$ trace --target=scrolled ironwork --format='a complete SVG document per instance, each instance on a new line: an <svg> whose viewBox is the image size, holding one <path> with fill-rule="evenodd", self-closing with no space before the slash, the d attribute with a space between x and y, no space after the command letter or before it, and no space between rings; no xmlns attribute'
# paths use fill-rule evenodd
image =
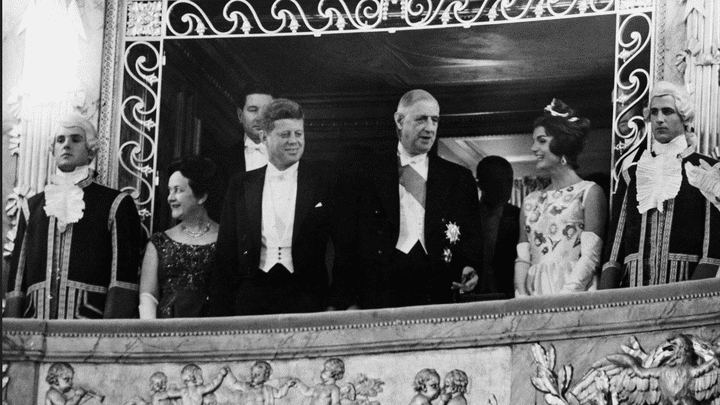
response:
<svg viewBox="0 0 720 405"><path fill-rule="evenodd" d="M262 14L247 0L229 0L224 6L220 18L215 22L201 3L191 0L178 0L170 2L167 8L167 33L168 37L189 37L218 36L227 37L273 35L321 35L325 33L348 31L386 31L393 32L399 29L416 29L441 26L456 26L465 27L490 22L511 22L524 19L559 18L590 13L611 13L617 0L483 0L479 5L469 0L361 0L353 7L344 0L338 0L329 5L323 0L318 1L316 10L312 10L297 0L275 0L271 5L269 13ZM228 22L226 29L219 26Z"/></svg>
<svg viewBox="0 0 720 405"><path fill-rule="evenodd" d="M637 67L638 59L642 53L650 48L652 39L652 16L639 10L622 18L618 17L616 52L616 61L614 102L613 137L613 148L612 193L616 192L619 179L622 172L628 165L628 159L632 158L639 147L647 136L647 129L643 124L643 118L639 108L647 98L651 81L651 66ZM623 118L627 119L627 128L623 130L620 125ZM638 27L645 27L647 32L640 32ZM626 117L634 111L636 115Z"/></svg>
<svg viewBox="0 0 720 405"><path fill-rule="evenodd" d="M157 150L157 125L159 110L159 79L162 61L160 47L149 42L140 41L129 43L124 53L124 67L126 73L137 92L126 96L122 103L121 114L122 121L131 131L130 139L121 144L118 150L119 166L134 179L127 184L120 184L121 190L130 193L135 200L142 218L144 230L150 235L152 228L149 220L152 216L152 207L155 191L154 175ZM143 51L149 54L150 58L145 55Z"/></svg>

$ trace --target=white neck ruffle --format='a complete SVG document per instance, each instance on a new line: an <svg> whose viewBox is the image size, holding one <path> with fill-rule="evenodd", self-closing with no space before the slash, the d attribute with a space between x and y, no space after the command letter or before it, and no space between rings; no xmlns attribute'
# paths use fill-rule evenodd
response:
<svg viewBox="0 0 720 405"><path fill-rule="evenodd" d="M637 164L637 191L638 211L642 214L653 208L659 209L657 211L664 212L663 203L668 200L676 197L682 184L682 172L681 159L674 153L666 153L653 157L651 153L646 150L640 159Z"/></svg>
<svg viewBox="0 0 720 405"><path fill-rule="evenodd" d="M677 155L685 151L689 146L687 140L686 135L683 134L678 136L669 142L663 144L654 139L652 141L652 149L655 155L662 155L664 154Z"/></svg>
<svg viewBox="0 0 720 405"><path fill-rule="evenodd" d="M44 208L45 212L48 217L54 216L57 220L57 227L61 234L66 231L67 224L76 223L83 217L85 206L83 189L76 184L88 178L90 174L90 170L88 165L78 167L72 172L63 172L58 170L55 175L51 176L51 182L44 188L45 196L45 204Z"/></svg>

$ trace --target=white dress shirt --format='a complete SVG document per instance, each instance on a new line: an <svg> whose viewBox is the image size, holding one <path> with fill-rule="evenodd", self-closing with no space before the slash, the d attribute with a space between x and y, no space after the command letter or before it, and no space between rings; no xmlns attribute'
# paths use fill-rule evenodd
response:
<svg viewBox="0 0 720 405"><path fill-rule="evenodd" d="M415 244L419 241L426 252L424 233L424 223L425 209L403 186L398 183L400 200L400 224L399 235L396 248L406 254L410 251ZM412 156L408 153L400 142L398 144L398 154L401 166L409 165L416 171L427 181L428 173L428 161L427 154L423 154Z"/></svg>
<svg viewBox="0 0 720 405"><path fill-rule="evenodd" d="M297 190L297 180L299 161L283 171L279 171L273 164L267 164L262 200L262 243L259 268L267 273L275 264L282 264L290 273L294 272L292 257L292 240Z"/></svg>
<svg viewBox="0 0 720 405"><path fill-rule="evenodd" d="M244 139L244 145L245 161L246 171L250 171L264 166L268 164L267 148L263 141L257 144L245 134Z"/></svg>

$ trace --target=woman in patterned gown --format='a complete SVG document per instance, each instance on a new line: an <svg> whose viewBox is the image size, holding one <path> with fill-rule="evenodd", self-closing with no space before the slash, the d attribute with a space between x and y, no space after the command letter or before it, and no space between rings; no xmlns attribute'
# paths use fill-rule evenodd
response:
<svg viewBox="0 0 720 405"><path fill-rule="evenodd" d="M170 166L168 171L171 175L168 184L169 193L168 200L173 218L180 222L166 231L153 234L147 246L142 266L140 288L140 319L146 319L206 316L207 308L209 279L216 262L216 244L218 233L218 223L211 219L207 209L220 201L215 185L218 177L218 167L209 159L198 156L190 156L174 162Z"/></svg>
<svg viewBox="0 0 720 405"><path fill-rule="evenodd" d="M607 203L601 187L594 182L582 180L576 172L578 167L577 158L581 151L590 126L589 119L574 116L574 111L560 100L554 99L545 109L544 116L536 119L534 126L532 151L537 160L536 168L550 175L551 184L545 189L533 192L524 199L520 219L520 242L517 246L517 256L514 275L516 296L550 295L595 290L598 282L598 267L602 250Z"/></svg>

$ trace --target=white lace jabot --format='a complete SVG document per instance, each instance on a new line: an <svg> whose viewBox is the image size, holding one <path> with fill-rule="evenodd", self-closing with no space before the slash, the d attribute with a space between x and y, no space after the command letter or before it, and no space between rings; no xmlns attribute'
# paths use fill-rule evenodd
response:
<svg viewBox="0 0 720 405"><path fill-rule="evenodd" d="M653 141L653 150L658 156L653 156L647 149L637 163L637 189L638 211L642 214L653 208L663 212L663 205L664 201L675 198L679 191L682 181L682 171L681 160L678 155L688 148L685 136L680 136L665 144Z"/></svg>
<svg viewBox="0 0 720 405"><path fill-rule="evenodd" d="M63 172L58 170L55 175L51 176L51 182L45 188L45 204L44 208L45 212L48 217L54 216L57 220L57 228L62 233L66 230L67 224L76 223L83 217L85 206L83 189L76 185L90 176L90 170L88 165L84 165L76 168L73 172Z"/></svg>

